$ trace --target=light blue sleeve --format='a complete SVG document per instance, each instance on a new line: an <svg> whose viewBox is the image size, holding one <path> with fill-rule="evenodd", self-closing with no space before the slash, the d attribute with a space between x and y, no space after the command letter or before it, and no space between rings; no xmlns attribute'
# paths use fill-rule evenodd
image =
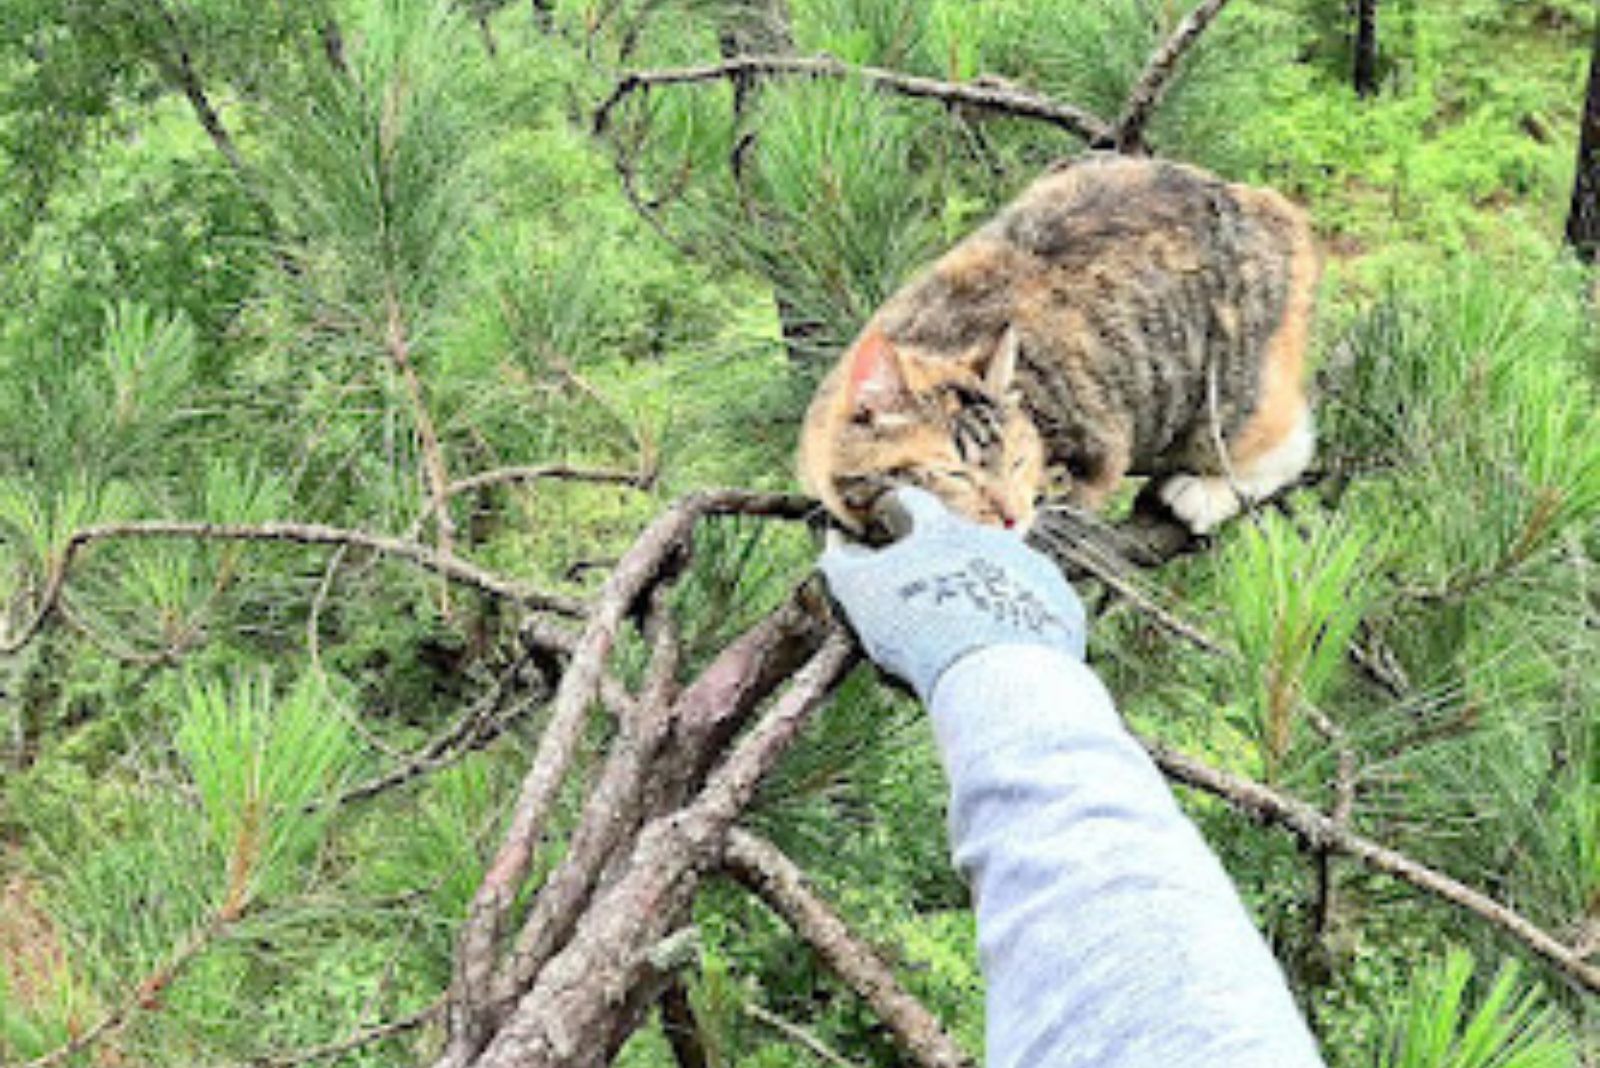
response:
<svg viewBox="0 0 1600 1068"><path fill-rule="evenodd" d="M1216 1065L1231 1068L1320 1068L1322 1062L1276 962L1216 857L1181 810L1146 753L1124 728L1096 674L1066 653L1038 646L1006 645L979 650L957 661L938 678L929 707L952 792L950 827L954 859L973 889L987 993L987 1066L995 1068L1175 1068Z"/></svg>

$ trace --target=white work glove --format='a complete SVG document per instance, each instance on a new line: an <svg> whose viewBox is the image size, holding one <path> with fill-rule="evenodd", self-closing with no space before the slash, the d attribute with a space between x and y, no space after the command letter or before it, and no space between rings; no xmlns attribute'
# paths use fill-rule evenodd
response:
<svg viewBox="0 0 1600 1068"><path fill-rule="evenodd" d="M902 536L893 545L877 550L855 545L833 545L821 556L819 567L868 654L884 670L906 681L926 704L944 671L968 652L995 645L1028 644L1059 648L1080 659L1084 656L1086 621L1081 603L1056 566L1010 531L980 525L948 511L938 499L923 490L903 487L892 492L886 503L891 528Z"/></svg>

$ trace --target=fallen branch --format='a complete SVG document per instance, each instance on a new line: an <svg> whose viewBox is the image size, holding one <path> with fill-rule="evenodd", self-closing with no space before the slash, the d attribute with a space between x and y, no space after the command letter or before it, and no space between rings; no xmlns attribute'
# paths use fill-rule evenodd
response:
<svg viewBox="0 0 1600 1068"><path fill-rule="evenodd" d="M751 1018L777 1031L792 1041L802 1046L818 1058L838 1068L858 1068L853 1063L834 1051L809 1031L753 1002L747 1002L742 1010Z"/></svg>
<svg viewBox="0 0 1600 1068"><path fill-rule="evenodd" d="M630 94L656 86L688 84L725 80L736 81L758 75L844 79L853 77L907 96L937 100L1048 123L1091 143L1110 143L1115 134L1101 119L1086 111L1025 90L1003 85L946 82L874 67L854 66L829 56L803 57L776 55L752 55L732 58L721 63L703 66L637 71L624 74L612 92L595 113L594 128L597 133L606 131L612 111Z"/></svg>
<svg viewBox="0 0 1600 1068"><path fill-rule="evenodd" d="M791 926L817 953L827 966L870 1005L914 1063L925 1068L971 1068L976 1062L959 1047L925 1006L902 988L889 968L810 887L802 871L773 844L747 831L736 828L730 831L723 863L733 877L756 894Z"/></svg>
<svg viewBox="0 0 1600 1068"><path fill-rule="evenodd" d="M564 464L517 466L494 469L453 481L446 486L445 495L449 497L495 485L555 480L599 484L611 484L639 489L647 489L654 484L658 472L654 470L631 472L615 470L582 468Z"/></svg>
<svg viewBox="0 0 1600 1068"><path fill-rule="evenodd" d="M1464 910L1527 947L1581 989L1600 994L1600 967L1587 962L1578 952L1515 911L1479 891L1400 853L1355 834L1312 806L1260 784L1211 767L1160 742L1141 739L1157 765L1169 778L1223 799L1257 820L1279 824L1291 831L1313 849L1323 849L1351 856L1368 866Z"/></svg>
<svg viewBox="0 0 1600 1068"><path fill-rule="evenodd" d="M315 524L277 521L249 525L167 520L147 520L100 524L79 529L70 536L52 566L36 612L15 637L0 642L0 655L12 655L31 642L60 604L70 570L83 550L96 542L126 539L179 539L256 542L277 542L362 548L384 556L406 561L434 574L498 598L505 599L531 609L575 618L583 616L583 603L517 583L454 556L441 553L416 542L361 531Z"/></svg>

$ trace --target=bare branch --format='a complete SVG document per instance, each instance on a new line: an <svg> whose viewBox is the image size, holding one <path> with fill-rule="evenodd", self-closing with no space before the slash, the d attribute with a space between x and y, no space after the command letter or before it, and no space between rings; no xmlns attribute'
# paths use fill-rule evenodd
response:
<svg viewBox="0 0 1600 1068"><path fill-rule="evenodd" d="M1576 949L1569 947L1512 909L1486 895L1395 850L1377 844L1354 833L1306 803L1281 794L1265 786L1209 766L1160 742L1141 740L1157 764L1169 778L1219 797L1256 819L1276 823L1290 830L1314 848L1325 848L1355 858L1367 866L1459 907L1526 946L1581 989L1600 993L1600 967L1587 962Z"/></svg>
<svg viewBox="0 0 1600 1068"><path fill-rule="evenodd" d="M542 970L535 985L519 1000L515 1011L474 1064L483 1068L580 1068L608 1063L610 1039L619 1040L629 1029L611 1018L618 1005L641 1011L628 997L655 974L648 950L675 929L698 888L703 871L719 854L728 828L816 710L858 660L854 642L836 627L807 665L794 675L792 686L747 734L689 807L654 819L643 828L625 871L594 898L570 943Z"/></svg>
<svg viewBox="0 0 1600 1068"><path fill-rule="evenodd" d="M754 892L812 946L828 967L863 998L891 1031L902 1048L921 1068L971 1068L976 1062L961 1050L929 1010L898 983L892 972L871 947L858 938L838 914L815 894L799 867L770 842L737 827L729 832L723 863L735 878Z"/></svg>
<svg viewBox="0 0 1600 1068"><path fill-rule="evenodd" d="M0 656L13 654L31 642L59 605L72 566L85 548L99 541L127 539L181 539L256 542L272 542L353 547L411 563L427 571L495 597L515 602L528 608L576 618L582 616L584 607L580 602L518 584L454 556L440 553L416 542L361 531L318 524L277 521L246 525L174 520L145 520L102 524L82 528L72 534L52 566L36 612L15 636L0 641Z"/></svg>
<svg viewBox="0 0 1600 1068"><path fill-rule="evenodd" d="M529 870L535 846L575 754L589 710L599 693L605 663L625 616L680 555L697 520L709 514L806 515L816 506L805 498L724 490L695 494L681 500L651 524L615 568L597 598L555 698L550 719L520 793L504 840L476 894L457 945L457 983L452 1008L451 1055L463 1059L481 1047L485 1028L484 1012L495 1003L491 984L505 917Z"/></svg>
<svg viewBox="0 0 1600 1068"><path fill-rule="evenodd" d="M1203 0L1200 4L1184 18L1169 39L1149 58L1141 75L1130 92L1110 140L1099 147L1115 147L1122 152L1142 152L1144 148L1144 131L1156 107L1169 87L1182 58L1196 42L1210 23L1230 0Z"/></svg>
<svg viewBox="0 0 1600 1068"><path fill-rule="evenodd" d="M779 1032L792 1041L802 1046L818 1058L838 1068L858 1068L854 1064L833 1050L809 1031L753 1002L747 1002L742 1010L753 1019Z"/></svg>
<svg viewBox="0 0 1600 1068"><path fill-rule="evenodd" d="M1114 133L1101 119L1086 111L1022 89L1001 85L944 82L880 68L850 65L828 56L806 57L775 55L739 56L714 65L629 72L623 76L611 94L596 111L593 125L598 133L606 129L612 111L630 94L656 86L745 79L753 75L792 76L840 79L854 77L907 96L938 100L1050 124L1092 143L1110 143Z"/></svg>
<svg viewBox="0 0 1600 1068"><path fill-rule="evenodd" d="M450 497L494 485L552 480L602 484L612 484L639 489L647 489L654 483L658 473L655 469L632 472L614 470L581 468L563 464L505 467L482 472L449 483L445 490L446 497Z"/></svg>

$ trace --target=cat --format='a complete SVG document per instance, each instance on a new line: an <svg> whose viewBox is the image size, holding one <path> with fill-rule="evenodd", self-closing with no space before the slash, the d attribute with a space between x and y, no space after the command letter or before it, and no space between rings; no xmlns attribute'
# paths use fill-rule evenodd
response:
<svg viewBox="0 0 1600 1068"><path fill-rule="evenodd" d="M1243 508L1293 483L1311 462L1315 433L1303 383L1304 356L1320 266L1305 213L1271 190L1230 183L1190 165L1098 153L1058 166L893 295L874 315L818 388L803 424L798 461L802 483L849 531L864 534L881 495L895 485L919 485L975 521L1027 530L1046 492L1084 508L1099 509L1128 473L1158 477L1157 496L1195 534L1207 534Z"/></svg>

